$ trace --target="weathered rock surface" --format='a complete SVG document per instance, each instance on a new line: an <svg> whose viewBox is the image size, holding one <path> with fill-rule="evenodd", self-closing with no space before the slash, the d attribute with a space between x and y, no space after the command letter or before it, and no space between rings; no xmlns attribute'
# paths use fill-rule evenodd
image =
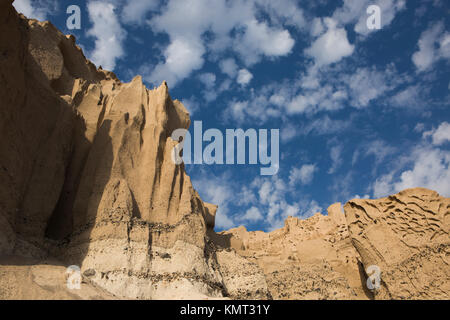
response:
<svg viewBox="0 0 450 320"><path fill-rule="evenodd" d="M376 200L351 200L345 206L345 215L338 203L329 207L327 215L317 214L306 220L289 217L282 228L269 233L247 231L242 227L215 234L214 229L216 206L201 201L182 165L173 164L171 151L178 142L169 138L174 129L189 127L189 114L179 101L171 99L166 83L152 90L147 89L138 75L129 83L121 83L113 73L96 67L86 59L72 36L65 36L50 23L27 19L16 13L9 0L0 1L0 181L0 299L62 298L67 299L127 298L148 299L168 298L303 299L448 299L450 294L449 240L450 200L426 189L409 189L390 197ZM66 288L65 266L80 265L83 279L82 291L72 292ZM367 289L367 270L375 264L381 271L380 287L376 290Z"/></svg>
<svg viewBox="0 0 450 320"><path fill-rule="evenodd" d="M267 233L259 231L253 232L248 232L242 227L219 233L216 241L220 247L225 248L230 247L239 254L260 267L260 273L265 276L270 293L274 299L362 299L370 297L370 292L365 292L362 282L363 275L358 264L358 254L352 244L340 203L329 207L327 216L318 213L306 220L290 217L286 220L283 228Z"/></svg>
<svg viewBox="0 0 450 320"><path fill-rule="evenodd" d="M436 192L421 188L406 190L386 198L375 200L356 199L348 202L345 206L345 210L352 241L365 267L376 265L381 269L381 288L375 291L375 297L383 299L449 299L450 295L450 199L439 196Z"/></svg>
<svg viewBox="0 0 450 320"><path fill-rule="evenodd" d="M16 13L9 1L2 1L0 13L0 131L3 135L0 150L0 225L1 229L0 248L2 254L18 254L19 246L21 254L42 257L41 249L69 264L79 265L82 271L96 270L90 280L118 296L133 298L170 298L223 296L222 280L214 254L207 245L206 230L212 227L216 207L202 202L182 166L173 164L171 151L177 142L170 138L173 129L189 127L189 114L179 101L170 99L166 83L153 90L146 89L139 76L126 84L120 82L113 73L98 69L86 59L72 36L65 36L50 23L27 19Z"/></svg>

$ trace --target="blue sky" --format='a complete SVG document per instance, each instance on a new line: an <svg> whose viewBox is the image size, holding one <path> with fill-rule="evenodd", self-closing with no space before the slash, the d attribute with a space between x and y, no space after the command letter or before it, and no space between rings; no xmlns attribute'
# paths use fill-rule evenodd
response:
<svg viewBox="0 0 450 320"><path fill-rule="evenodd" d="M96 0L86 1L16 0L15 6L29 17L51 20L62 32L75 34L78 43L93 62L115 72L122 81L128 82L137 74L141 74L148 87L152 88L167 79L172 97L181 100L190 112L192 121L202 120L204 130L209 128L280 129L280 169L275 176L260 176L260 165L187 165L187 170L202 198L219 206L216 222L216 231L242 225L249 229L270 231L281 226L288 215L306 218L317 212L326 213L326 207L335 202L345 202L354 197L381 197L409 187L425 187L433 189L446 197L450 196L450 3L445 0L413 1L391 0L320 1L220 0L147 0ZM75 3L81 7L81 30L68 30L66 26L66 7ZM381 8L381 29L368 29L366 8L374 4Z"/></svg>

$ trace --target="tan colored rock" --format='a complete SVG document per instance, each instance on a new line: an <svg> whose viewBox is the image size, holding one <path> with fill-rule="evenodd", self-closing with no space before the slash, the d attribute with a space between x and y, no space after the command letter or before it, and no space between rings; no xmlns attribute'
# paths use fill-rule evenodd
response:
<svg viewBox="0 0 450 320"><path fill-rule="evenodd" d="M344 216L340 204L330 205L328 217L318 213L306 220L290 217L286 220L283 228L267 233L259 231L253 232L248 232L242 227L220 233L217 242L219 246L229 246L241 256L258 265L266 280L271 296L275 299L359 299L368 298L367 294L361 284L361 276L357 261L358 255L351 242L346 225Z"/></svg>
<svg viewBox="0 0 450 320"><path fill-rule="evenodd" d="M15 300L104 300L117 299L117 297L98 287L91 283L88 278L82 276L82 280L80 284L80 289L70 289L67 285L67 280L70 275L67 270L66 266L62 265L57 261L53 260L41 260L26 258L19 256L4 256L0 258L0 300L6 300L10 299Z"/></svg>
<svg viewBox="0 0 450 320"><path fill-rule="evenodd" d="M421 188L405 190L389 197L376 200L353 199L345 205L346 216L353 243L366 269L373 264L381 269L381 279L380 288L374 291L376 298L387 299L448 299L450 295L450 239L449 235L450 227L450 199L441 197L436 192Z"/></svg>
<svg viewBox="0 0 450 320"><path fill-rule="evenodd" d="M1 220L0 254L19 253L28 256L40 256L46 251L68 264L80 265L82 271L95 270L91 281L120 296L129 298L192 297L220 297L224 294L222 280L213 254L208 256L204 253L211 251L206 240L206 231L214 226L215 206L203 203L181 165L176 165L172 160L172 149L178 143L170 138L173 130L190 126L189 114L179 101L171 99L166 82L152 90L147 89L138 75L129 83L121 83L113 73L99 69L87 60L71 36L65 36L50 23L27 19L17 14L11 4L2 1L0 16L0 51L3 55L0 61L0 132L5 134L0 150L1 178L4 183L0 186Z"/></svg>

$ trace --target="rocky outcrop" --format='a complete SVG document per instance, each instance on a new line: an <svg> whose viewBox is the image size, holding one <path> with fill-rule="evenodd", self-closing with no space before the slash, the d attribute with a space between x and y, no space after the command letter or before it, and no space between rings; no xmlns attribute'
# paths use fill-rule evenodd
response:
<svg viewBox="0 0 450 320"><path fill-rule="evenodd" d="M269 291L274 299L363 299L371 295L361 284L364 276L358 263L358 254L353 245L351 239L340 202L328 208L328 215L317 214L306 220L290 217L286 220L283 228L267 233L259 231L249 232L243 227L219 233L216 239L220 249L230 247L240 255L259 266L260 272L266 278Z"/></svg>
<svg viewBox="0 0 450 320"><path fill-rule="evenodd" d="M27 19L17 14L8 1L2 1L0 13L0 113L0 130L3 135L1 148L0 224L1 228L0 247L2 254L17 254L20 246L22 254L41 257L50 254L69 264L79 265L82 271L91 270L90 281L119 296L133 298L170 298L223 296L222 280L215 257L206 240L206 230L212 227L216 207L202 202L181 165L176 165L172 160L172 149L178 143L170 138L174 129L189 127L189 114L179 101L170 99L166 82L154 90L146 89L139 76L128 83L121 83L113 73L97 68L86 59L72 36L65 36L50 23Z"/></svg>
<svg viewBox="0 0 450 320"><path fill-rule="evenodd" d="M288 217L283 228L269 233L248 231L242 227L219 233L214 232L216 206L203 202L193 187L183 165L172 162L172 151L177 142L170 137L175 128L188 128L190 121L188 112L180 102L171 98L166 83L157 88L147 90L139 76L124 84L111 72L97 68L86 59L73 36L65 36L50 23L27 19L16 13L10 1L0 0L0 179L0 299L62 298L69 299L123 298L142 299L193 299L216 298L249 299L449 299L449 244L450 201L427 189L410 189L390 197L376 200L351 200L345 206L345 215L340 204L329 206L327 215L317 214L306 220ZM72 292L66 288L65 266L78 265L83 278L82 291Z"/></svg>
<svg viewBox="0 0 450 320"><path fill-rule="evenodd" d="M349 201L345 206L345 210L352 242L358 253L362 262L366 269L374 265L379 267L381 273L380 278L380 288L374 291L375 297L382 299L449 299L450 293L450 199L441 197L436 192L421 188L405 190L389 197L376 200L368 200L358 199Z"/></svg>
<svg viewBox="0 0 450 320"><path fill-rule="evenodd" d="M319 213L306 220L291 217L286 220L283 228L269 233L259 232L248 232L242 227L219 233L215 238L221 249L231 248L241 256L259 266L260 272L266 279L270 294L277 299L448 299L450 295L450 199L439 196L436 192L421 188L405 190L395 195L375 200L361 199L350 200L344 207L346 213L342 212L340 203L330 206L326 216Z"/></svg>

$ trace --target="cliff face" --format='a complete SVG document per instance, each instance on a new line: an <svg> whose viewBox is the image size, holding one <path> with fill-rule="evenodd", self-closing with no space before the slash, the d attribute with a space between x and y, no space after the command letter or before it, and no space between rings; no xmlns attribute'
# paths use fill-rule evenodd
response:
<svg viewBox="0 0 450 320"><path fill-rule="evenodd" d="M121 83L113 73L97 68L86 59L72 36L65 36L50 23L31 20L17 14L9 1L1 0L0 5L0 177L0 289L0 298L70 298L117 297L145 299L168 298L247 298L268 299L448 298L450 290L449 246L450 200L426 189L414 189L380 200L353 200L345 204L345 216L339 203L329 207L327 216L318 214L307 220L287 218L284 228L268 233L247 231L242 227L217 234L213 231L216 206L201 201L182 165L173 164L171 151L177 143L170 138L173 129L189 127L189 114L179 101L171 99L166 83L152 90L146 88L138 76L129 83ZM85 281L84 293L75 295L64 288L64 266L79 265ZM374 264L381 269L380 289L367 290L367 269ZM29 293L23 287L33 288Z"/></svg>
<svg viewBox="0 0 450 320"><path fill-rule="evenodd" d="M376 298L387 299L449 299L450 295L450 199L441 197L436 192L420 188L405 190L397 194L379 200L351 200L344 207L353 245L358 253L363 264L366 268L372 265L379 266L381 273L381 288L375 292Z"/></svg>
<svg viewBox="0 0 450 320"><path fill-rule="evenodd" d="M206 229L212 229L216 207L202 202L181 165L173 164L171 152L176 142L169 137L174 129L188 127L190 122L188 112L179 101L170 99L166 83L153 90L147 90L138 76L127 84L121 83L114 74L97 68L85 58L73 37L63 35L51 23L28 20L18 15L9 3L1 1L0 26L0 83L0 130L3 135L1 149L0 223L2 230L0 245L3 253L20 253L33 256L55 255L67 263L81 266L81 271L90 270L91 280L117 295L133 298L179 297L188 292L194 296L222 296L221 277L206 241Z"/></svg>
<svg viewBox="0 0 450 320"><path fill-rule="evenodd" d="M341 204L335 204L329 207L327 217L318 213L305 221L288 217L283 228L270 233L256 232L248 232L242 227L217 234L218 242L222 248L231 247L240 255L259 266L267 281L269 290L274 298L287 299L448 299L450 295L450 199L439 196L436 192L421 188L407 189L395 195L375 200L355 199L344 205L345 215L341 210Z"/></svg>

